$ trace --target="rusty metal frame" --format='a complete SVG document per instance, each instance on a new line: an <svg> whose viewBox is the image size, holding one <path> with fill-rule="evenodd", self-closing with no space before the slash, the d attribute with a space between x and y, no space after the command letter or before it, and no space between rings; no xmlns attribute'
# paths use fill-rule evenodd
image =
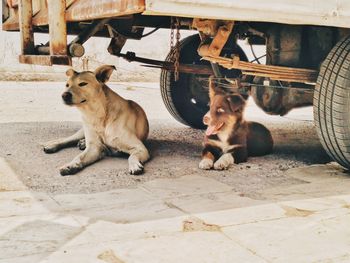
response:
<svg viewBox="0 0 350 263"><path fill-rule="evenodd" d="M60 65L71 65L71 59L69 56L57 55L59 56L51 55L20 55L19 58L20 63L28 64L32 64L48 66L55 65L53 64Z"/></svg>
<svg viewBox="0 0 350 263"><path fill-rule="evenodd" d="M295 68L287 67L283 66L265 65L252 63L250 62L240 61L239 55L238 57L237 55L232 58L227 58L216 56L211 56L203 57L203 59L207 60L214 63L218 63L219 65L228 69L237 69L242 71L242 74L247 75L266 77L275 80L285 81L289 82L312 83L316 83L318 71L309 69Z"/></svg>
<svg viewBox="0 0 350 263"><path fill-rule="evenodd" d="M143 12L145 8L145 0L106 0L102 1L86 0L35 0L13 0L9 2L10 16L3 24L3 30L9 30L13 31L20 30L21 34L21 54L18 59L22 63L45 65L62 64L72 65L71 59L70 55L78 57L84 55L84 49L82 45L88 38L104 27L105 23L113 17L124 16ZM68 46L67 44L67 22L90 20L95 20L100 19L78 35ZM50 40L47 45L35 47L33 32L37 26L48 26L49 30L49 36ZM35 13L32 12L34 7Z"/></svg>
<svg viewBox="0 0 350 263"><path fill-rule="evenodd" d="M113 55L123 58L129 62L136 62L143 63L141 66L153 68L158 68L173 71L175 70L175 66L173 62L156 60L142 57L138 57L134 52L128 52L124 54L122 53L110 53ZM180 64L179 67L179 71L181 72L188 73L205 75L209 75L213 74L213 72L210 66L202 65L184 64Z"/></svg>
<svg viewBox="0 0 350 263"><path fill-rule="evenodd" d="M145 0L105 0L101 1L91 0L66 0L66 8L65 17L67 22L75 22L117 17L135 14L141 14L145 9ZM32 23L34 27L41 26L47 26L49 23L48 11L47 4L54 2L60 2L60 0L40 0L40 10L33 18ZM8 20L3 23L3 30L15 31L19 29L19 22L17 5L11 5L10 10L11 14Z"/></svg>
<svg viewBox="0 0 350 263"><path fill-rule="evenodd" d="M32 0L20 0L19 5L19 22L20 32L21 50L21 54L33 54L34 52L34 37L32 25L32 18L33 14L32 9Z"/></svg>
<svg viewBox="0 0 350 263"><path fill-rule="evenodd" d="M233 29L234 25L234 21L223 21L204 19L195 18L193 20L192 27L197 29L200 33L201 39L201 43L198 49L199 55L204 56L219 56L231 33ZM213 39L210 38L213 37Z"/></svg>
<svg viewBox="0 0 350 263"><path fill-rule="evenodd" d="M83 45L89 38L93 36L105 26L111 20L108 18L103 19L97 20L92 23L82 31L69 43L68 48L68 54L73 57L80 57L84 55L85 51ZM46 45L40 45L35 47L38 54L41 55L49 55L50 53L50 47L48 42Z"/></svg>
<svg viewBox="0 0 350 263"><path fill-rule="evenodd" d="M35 54L34 40L32 24L32 0L20 0L19 3L20 19L21 43L22 49L19 58L20 63L44 65L62 64L67 65L71 65L71 59L67 53L67 30L65 17L66 5L66 0L54 1L48 1L49 31L49 55L41 55Z"/></svg>
<svg viewBox="0 0 350 263"><path fill-rule="evenodd" d="M211 57L203 57L203 59L208 60L214 63L217 63L222 66L229 69L237 69L241 70L243 75L259 76L269 78L272 80L277 80L291 82L312 84L316 82L318 72L315 70L268 65L264 65L241 61L237 55L233 59L218 57L217 58ZM130 62L136 62L143 63L142 66L154 68L158 68L167 70L174 71L175 67L173 62L155 60L136 56L136 54L132 52L128 52L125 54L120 53L118 54L112 54L123 58ZM214 72L210 66L205 65L179 64L179 72L204 75L212 75Z"/></svg>
<svg viewBox="0 0 350 263"><path fill-rule="evenodd" d="M193 19L193 27L197 29L200 33L202 40L198 50L199 55L205 60L228 69L236 69L241 70L243 75L249 75L269 78L273 80L277 80L290 82L311 83L315 83L318 75L318 71L309 69L295 68L280 66L255 64L250 62L241 61L238 55L235 55L231 58L221 57L220 54L230 35L233 29L234 22L230 21L220 21L205 19Z"/></svg>
<svg viewBox="0 0 350 263"><path fill-rule="evenodd" d="M65 16L66 4L66 0L60 0L58 1L48 1L48 6L49 26L50 48L50 55L67 55L67 29Z"/></svg>

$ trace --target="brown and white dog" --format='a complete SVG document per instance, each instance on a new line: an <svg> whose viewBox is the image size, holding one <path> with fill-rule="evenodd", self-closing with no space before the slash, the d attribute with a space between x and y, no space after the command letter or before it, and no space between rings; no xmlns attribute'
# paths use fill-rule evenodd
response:
<svg viewBox="0 0 350 263"><path fill-rule="evenodd" d="M63 148L76 145L81 140L85 138L85 150L77 156L69 163L60 168L61 175L67 175L74 174L81 170L88 165L97 161L106 155L115 156L119 156L120 152L126 153L130 155L128 159L130 174L139 174L143 172L143 164L150 158L149 153L143 143L147 138L149 130L149 124L145 113L141 107L136 103L130 100L126 100L114 92L105 84L109 79L115 67L113 66L105 65L96 69L95 72L86 71L79 73L70 68L66 73L68 80L62 98L66 105L77 107L81 113L83 122L83 128L73 135L68 137L55 140L48 142L44 147L45 153L53 153Z"/></svg>
<svg viewBox="0 0 350 263"><path fill-rule="evenodd" d="M239 94L228 94L221 89L215 86L211 78L210 80L209 89L210 105L210 109L203 119L204 124L208 125L205 135L204 148L202 152L202 159L199 164L199 168L204 169L211 169L220 170L227 169L230 165L247 161L248 156L260 156L268 154L272 152L273 144L273 140L271 134L267 128L261 124L254 122L245 121L243 116L246 103L245 99Z"/></svg>

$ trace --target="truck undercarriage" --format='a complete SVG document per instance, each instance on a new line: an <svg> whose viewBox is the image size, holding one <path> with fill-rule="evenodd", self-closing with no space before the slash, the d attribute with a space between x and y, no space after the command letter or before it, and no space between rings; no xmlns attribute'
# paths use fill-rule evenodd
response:
<svg viewBox="0 0 350 263"><path fill-rule="evenodd" d="M165 7L176 5L176 1L146 1L141 0L105 1L84 1L80 0L60 1L30 0L3 0L3 30L21 32L21 53L18 60L22 63L48 65L60 64L71 65L72 58L83 56L85 52L83 44L92 36L111 38L108 52L112 55L141 63L145 66L162 69L160 86L164 103L171 114L181 122L195 128L203 128L202 118L208 109L208 77L214 74L214 79L221 87L230 91L252 96L258 106L270 114L286 115L292 108L314 105L316 122L321 141L328 153L345 167L350 167L350 124L347 117L347 105L348 89L339 93L335 86L349 87L350 72L348 59L350 46L346 40L350 35L350 29L346 27L343 19L350 15L345 11L348 3L341 1L343 13L333 10L327 21L315 22L322 12L316 8L313 15L305 19L306 23L302 24L302 11L291 9L291 13L295 12L294 16L286 16L285 20L275 9L271 9L274 19L265 18L260 20L260 12L250 19L234 19L243 17L250 8L240 9L228 20L228 14L222 7L232 8L233 3L225 0L217 4L221 9L212 9L213 18L207 12L203 16L190 14L196 10L190 10L186 16L183 10L161 12ZM171 30L171 49L165 61L139 57L135 53L122 51L124 45L128 39L141 39L160 28L167 28ZM237 43L238 40L246 40L249 45L266 45L265 64L260 63L261 58L255 57L254 61L248 61L247 57ZM43 45L35 45L34 32L49 33L50 41ZM341 57L344 61L341 65L347 66L345 73L333 72L332 68ZM198 34L180 40L180 30L196 30ZM202 0L198 10L206 10L215 3ZM328 110L324 107L334 108L338 124L334 124L334 116L328 116ZM195 1L183 0L180 4L191 6ZM67 35L77 35L71 42L67 44ZM281 1L281 5L286 5L295 6L289 1ZM150 33L145 33L145 28L151 28ZM329 104L329 98L330 93L333 104ZM343 101L336 100L338 95ZM250 0L257 5L257 1ZM339 111L339 104L343 106Z"/></svg>

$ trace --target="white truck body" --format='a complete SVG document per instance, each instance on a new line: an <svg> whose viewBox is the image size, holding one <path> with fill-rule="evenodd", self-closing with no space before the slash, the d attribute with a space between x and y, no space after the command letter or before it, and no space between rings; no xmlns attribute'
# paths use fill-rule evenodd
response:
<svg viewBox="0 0 350 263"><path fill-rule="evenodd" d="M350 0L307 0L309 1L301 0L227 0L145 0L145 10L143 14L148 15L163 15L187 17L194 17L216 19L242 21L271 22L290 24L317 25L350 28Z"/></svg>

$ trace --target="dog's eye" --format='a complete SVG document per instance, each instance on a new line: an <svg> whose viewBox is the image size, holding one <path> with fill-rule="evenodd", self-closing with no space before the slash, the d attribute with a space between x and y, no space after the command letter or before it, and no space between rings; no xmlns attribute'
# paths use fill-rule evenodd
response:
<svg viewBox="0 0 350 263"><path fill-rule="evenodd" d="M219 113L224 113L226 111L222 108L218 108L217 111Z"/></svg>
<svg viewBox="0 0 350 263"><path fill-rule="evenodd" d="M69 86L68 82L65 86L68 87L69 87Z"/></svg>
<svg viewBox="0 0 350 263"><path fill-rule="evenodd" d="M80 87L86 86L88 83L84 82L82 82L78 84Z"/></svg>

